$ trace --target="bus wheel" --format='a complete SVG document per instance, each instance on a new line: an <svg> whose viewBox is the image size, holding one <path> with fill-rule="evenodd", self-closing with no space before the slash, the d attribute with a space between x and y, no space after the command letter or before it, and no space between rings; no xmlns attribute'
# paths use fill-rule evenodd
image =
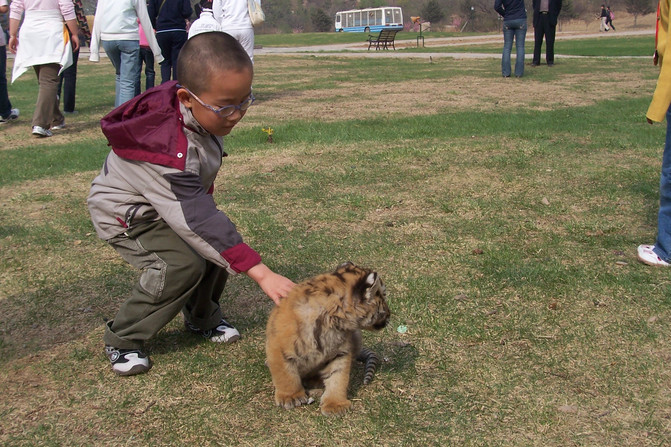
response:
<svg viewBox="0 0 671 447"><path fill-rule="evenodd" d="M370 28L368 27L367 26L364 30L364 32L368 33L370 32Z"/></svg>
<svg viewBox="0 0 671 447"><path fill-rule="evenodd" d="M339 32L343 32L343 29L341 28L337 31Z"/></svg>

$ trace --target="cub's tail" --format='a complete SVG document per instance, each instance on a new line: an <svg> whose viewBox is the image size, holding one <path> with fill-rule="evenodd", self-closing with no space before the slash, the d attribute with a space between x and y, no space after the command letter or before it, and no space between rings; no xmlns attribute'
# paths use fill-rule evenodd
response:
<svg viewBox="0 0 671 447"><path fill-rule="evenodd" d="M376 371L380 363L380 361L376 353L371 350L367 348L363 347L356 359L364 363L364 375L363 384L368 385L372 381Z"/></svg>

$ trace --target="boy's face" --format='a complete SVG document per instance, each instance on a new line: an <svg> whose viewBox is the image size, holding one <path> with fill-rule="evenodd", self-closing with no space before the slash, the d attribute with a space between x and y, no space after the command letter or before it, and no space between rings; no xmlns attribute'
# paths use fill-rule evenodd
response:
<svg viewBox="0 0 671 447"><path fill-rule="evenodd" d="M213 77L217 81L211 81L208 89L196 95L202 102L216 109L226 106L236 106L248 100L251 94L252 72L248 69L240 70L226 70ZM209 108L203 105L186 89L181 88L176 92L181 103L191 110L194 117L203 128L213 135L222 136L229 134L233 128L245 115L246 111L237 109L230 115L225 117L220 116Z"/></svg>

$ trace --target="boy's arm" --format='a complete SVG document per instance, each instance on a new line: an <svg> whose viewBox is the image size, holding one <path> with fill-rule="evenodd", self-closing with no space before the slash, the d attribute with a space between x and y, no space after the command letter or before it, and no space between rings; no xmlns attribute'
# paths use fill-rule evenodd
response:
<svg viewBox="0 0 671 447"><path fill-rule="evenodd" d="M234 224L216 205L212 196L205 191L198 175L184 171L175 172L173 171L154 178L156 181L147 182L143 195L175 232L203 257L233 273L245 273L257 282L264 292L277 304L295 284L288 279L273 272L261 262L260 255L244 243ZM153 167L157 165L147 165Z"/></svg>
<svg viewBox="0 0 671 447"><path fill-rule="evenodd" d="M296 284L284 276L275 273L262 263L260 263L249 269L246 273L249 277L256 281L265 293L277 304L279 304L280 299L286 297L289 292Z"/></svg>

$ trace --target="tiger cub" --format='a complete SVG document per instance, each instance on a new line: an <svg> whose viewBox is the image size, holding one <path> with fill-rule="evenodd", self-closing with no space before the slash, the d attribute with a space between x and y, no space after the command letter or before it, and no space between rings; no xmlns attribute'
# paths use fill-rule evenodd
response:
<svg viewBox="0 0 671 447"><path fill-rule="evenodd" d="M362 347L361 329L380 330L387 325L391 313L385 299L385 288L377 273L345 262L332 273L322 274L298 284L271 312L267 325L266 355L275 391L275 405L289 409L308 403L308 397L304 387L315 381L324 385L320 406L323 415L339 414L348 410L352 404L347 398L351 365L354 359L366 360L364 383L368 383L372 378L378 359L372 351Z"/></svg>

